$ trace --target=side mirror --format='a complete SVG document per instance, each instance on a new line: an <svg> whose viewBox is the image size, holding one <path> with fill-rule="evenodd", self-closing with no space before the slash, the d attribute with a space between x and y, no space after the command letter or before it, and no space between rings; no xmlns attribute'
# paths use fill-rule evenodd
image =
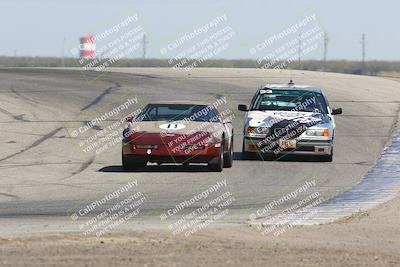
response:
<svg viewBox="0 0 400 267"><path fill-rule="evenodd" d="M247 105L239 104L238 106L238 110L241 111L248 111L248 109Z"/></svg>
<svg viewBox="0 0 400 267"><path fill-rule="evenodd" d="M338 109L333 109L331 113L333 115L339 115L343 113L343 112L342 108L336 108Z"/></svg>
<svg viewBox="0 0 400 267"><path fill-rule="evenodd" d="M132 122L134 118L133 116L128 116L128 118L127 116L125 120L128 122Z"/></svg>

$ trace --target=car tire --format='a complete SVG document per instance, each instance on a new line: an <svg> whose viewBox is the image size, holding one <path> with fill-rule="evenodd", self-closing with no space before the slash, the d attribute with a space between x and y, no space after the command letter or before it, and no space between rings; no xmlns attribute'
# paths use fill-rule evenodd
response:
<svg viewBox="0 0 400 267"><path fill-rule="evenodd" d="M209 169L215 172L222 172L224 165L224 145L225 144L221 143L221 148L219 157L212 162L208 163L208 165Z"/></svg>
<svg viewBox="0 0 400 267"><path fill-rule="evenodd" d="M332 162L333 160L333 149L332 147L331 153L329 155L325 155L319 156L319 160L322 162Z"/></svg>
<svg viewBox="0 0 400 267"><path fill-rule="evenodd" d="M133 159L126 156L122 153L122 166L124 170L134 170L139 168L144 167L148 164L147 163L146 161L141 161L133 160Z"/></svg>
<svg viewBox="0 0 400 267"><path fill-rule="evenodd" d="M243 139L242 148L242 159L249 159L251 155L250 152L245 151L244 148L244 141Z"/></svg>
<svg viewBox="0 0 400 267"><path fill-rule="evenodd" d="M231 168L233 165L233 135L231 138L231 144L229 150L225 153L224 158L224 162L223 167L226 168Z"/></svg>

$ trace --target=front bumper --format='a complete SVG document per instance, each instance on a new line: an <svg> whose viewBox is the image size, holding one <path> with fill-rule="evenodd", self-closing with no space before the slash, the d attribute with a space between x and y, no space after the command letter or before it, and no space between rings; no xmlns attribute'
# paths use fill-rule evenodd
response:
<svg viewBox="0 0 400 267"><path fill-rule="evenodd" d="M137 148L131 143L122 142L122 153L127 157L141 161L164 163L207 163L219 158L220 154L221 146L216 147L215 145L205 145L203 149L198 149L198 150L187 148L189 149L180 149L180 150L168 148L167 146L163 145L158 145L156 149Z"/></svg>
<svg viewBox="0 0 400 267"><path fill-rule="evenodd" d="M333 144L331 139L325 140L298 139L297 140L296 148L285 149L279 148L281 149L271 149L262 143L263 139L261 138L257 138L245 137L244 142L244 152L270 153L279 154L286 154L288 153L293 154L297 154L302 155L300 154L311 155L330 155L332 152Z"/></svg>

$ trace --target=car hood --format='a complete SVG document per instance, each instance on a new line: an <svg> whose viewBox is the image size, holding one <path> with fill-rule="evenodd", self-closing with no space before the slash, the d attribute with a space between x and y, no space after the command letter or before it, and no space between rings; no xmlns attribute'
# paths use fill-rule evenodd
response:
<svg viewBox="0 0 400 267"><path fill-rule="evenodd" d="M220 131L222 126L220 123L207 122L199 121L173 121L175 122L167 121L143 121L141 122L136 122L130 123L130 128L136 132L157 133L185 134L200 132L207 132L211 133L216 131Z"/></svg>
<svg viewBox="0 0 400 267"><path fill-rule="evenodd" d="M272 127L274 124L284 120L297 121L301 123L316 125L330 123L330 117L326 114L317 113L309 112L287 111L249 111L247 117L246 124L251 127L260 127L258 126Z"/></svg>

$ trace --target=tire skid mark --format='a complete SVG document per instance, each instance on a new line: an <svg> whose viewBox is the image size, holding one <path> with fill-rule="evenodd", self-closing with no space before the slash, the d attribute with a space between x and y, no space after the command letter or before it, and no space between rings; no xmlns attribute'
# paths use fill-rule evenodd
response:
<svg viewBox="0 0 400 267"><path fill-rule="evenodd" d="M103 129L101 126L97 125L93 125L91 128L97 131L102 131ZM85 126L86 126L91 122L89 121L84 121L83 124Z"/></svg>
<svg viewBox="0 0 400 267"><path fill-rule="evenodd" d="M44 134L31 133L16 131L4 130L1 132L8 133L21 135L34 136L38 136L42 137L46 135ZM54 136L54 138L65 139L76 139L78 138L63 136L65 135L62 135L58 136Z"/></svg>
<svg viewBox="0 0 400 267"><path fill-rule="evenodd" d="M4 193L0 193L0 196L3 196L17 200L21 198L17 196L16 195Z"/></svg>
<svg viewBox="0 0 400 267"><path fill-rule="evenodd" d="M81 111L82 111L86 110L100 102L106 95L111 93L114 90L118 90L121 86L118 82L110 81L110 80L107 82L114 84L114 86L111 86L106 89L92 101L87 105L80 110Z"/></svg>
<svg viewBox="0 0 400 267"><path fill-rule="evenodd" d="M88 168L94 161L95 160L95 156L92 156L89 160L83 163L82 164L80 168L76 171L71 173L72 174L68 176L60 179L61 180L65 180L70 178L82 172Z"/></svg>
<svg viewBox="0 0 400 267"><path fill-rule="evenodd" d="M64 128L62 127L60 127L50 132L42 137L38 139L33 143L29 146L23 149L18 152L12 154L0 159L0 162L14 157L27 151L39 145L48 139L52 137L56 134L61 130Z"/></svg>
<svg viewBox="0 0 400 267"><path fill-rule="evenodd" d="M160 77L152 75L146 74L130 73L119 73L122 74L131 74L127 76L132 76L144 78L148 78L153 79L158 78L162 78L164 77Z"/></svg>
<svg viewBox="0 0 400 267"><path fill-rule="evenodd" d="M101 191L102 190L93 189L89 187L84 186L80 184L76 185L72 184L58 183L51 183L51 185L59 186L63 186L73 188L82 189L90 191L97 192Z"/></svg>
<svg viewBox="0 0 400 267"><path fill-rule="evenodd" d="M6 164L2 164L0 167L0 169L8 169L12 168L29 167L37 166L52 165L76 165L83 164L80 162L70 162L66 161L68 162L48 162L30 163L18 163L10 164L12 163Z"/></svg>
<svg viewBox="0 0 400 267"><path fill-rule="evenodd" d="M8 111L0 107L0 112L2 112L2 113L11 117L15 120L24 122L28 122L30 121L25 119L22 117L26 114L15 115Z"/></svg>
<svg viewBox="0 0 400 267"><path fill-rule="evenodd" d="M18 90L17 92L12 84L10 87L10 91L14 94L16 98L22 100L23 102L28 104L37 109L38 109L38 111L45 109L52 113L54 112L54 110L43 104L38 101L32 99L22 94ZM37 122L35 121L39 121L39 117L37 115L33 114L32 114L35 119L34 121ZM33 122L32 120L28 120L30 121L24 121L27 122Z"/></svg>
<svg viewBox="0 0 400 267"><path fill-rule="evenodd" d="M40 104L40 103L30 98L23 95L17 91L15 90L14 86L10 86L10 88L11 92L12 92L18 97L22 99L24 99L24 101L29 102L31 104L36 105Z"/></svg>

